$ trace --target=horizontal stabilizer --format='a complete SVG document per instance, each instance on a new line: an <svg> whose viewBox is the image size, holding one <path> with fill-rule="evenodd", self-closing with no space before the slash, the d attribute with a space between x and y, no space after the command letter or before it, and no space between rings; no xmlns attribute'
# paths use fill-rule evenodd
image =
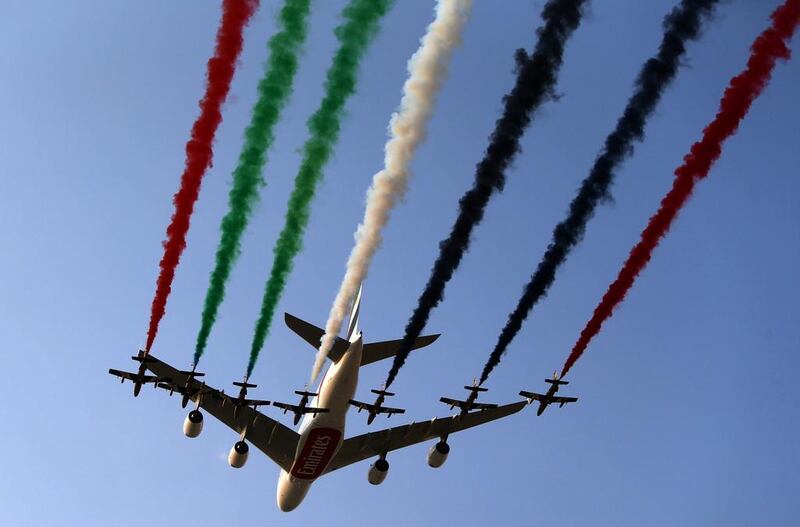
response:
<svg viewBox="0 0 800 527"><path fill-rule="evenodd" d="M470 391L475 392L484 392L488 391L488 389L483 387L466 385L464 388Z"/></svg>
<svg viewBox="0 0 800 527"><path fill-rule="evenodd" d="M394 393L383 390L372 389L371 392L377 395L389 396L393 396L396 394Z"/></svg>
<svg viewBox="0 0 800 527"><path fill-rule="evenodd" d="M558 378L554 378L552 379L545 379L545 382L550 384L557 385L566 385L570 383L567 381L559 380Z"/></svg>
<svg viewBox="0 0 800 527"><path fill-rule="evenodd" d="M397 340L368 343L363 345L361 367L391 357L393 357L399 350L403 340ZM319 348L324 333L323 329L285 312L285 322L288 327L315 349ZM350 346L350 342L338 336L328 356L333 362L338 362ZM429 345L438 339L439 334L419 337L414 342L410 350L415 350Z"/></svg>
<svg viewBox="0 0 800 527"><path fill-rule="evenodd" d="M256 384L252 384L247 382L233 382L232 384L238 387L249 388L256 388L257 386Z"/></svg>

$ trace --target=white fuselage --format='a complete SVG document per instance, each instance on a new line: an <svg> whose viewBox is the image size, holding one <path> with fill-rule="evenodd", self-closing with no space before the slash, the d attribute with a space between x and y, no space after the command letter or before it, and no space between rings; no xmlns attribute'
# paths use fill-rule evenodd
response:
<svg viewBox="0 0 800 527"><path fill-rule="evenodd" d="M277 504L282 511L287 512L296 508L303 500L313 482L323 474L342 444L345 428L345 422L350 400L354 397L356 391L363 347L362 335L359 333L338 362L332 364L321 381L317 396L310 406L330 409L329 412L312 415L306 415L299 429L300 436L294 462L289 472L282 470L278 481L277 492Z"/></svg>

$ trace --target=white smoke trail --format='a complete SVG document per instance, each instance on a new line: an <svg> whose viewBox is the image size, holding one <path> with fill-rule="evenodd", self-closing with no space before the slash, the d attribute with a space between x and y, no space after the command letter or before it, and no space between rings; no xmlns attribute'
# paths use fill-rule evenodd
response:
<svg viewBox="0 0 800 527"><path fill-rule="evenodd" d="M349 257L344 278L331 309L320 348L316 357L311 377L312 384L319 373L340 329L350 304L360 284L365 278L372 259L382 241L382 232L396 203L404 197L410 175L409 164L418 145L424 140L428 121L432 113L436 97L447 72L452 51L460 44L460 37L472 4L472 0L438 0L436 8L436 18L428 27L419 47L408 63L409 76L404 85L400 108L392 117L389 128L391 137L385 146L385 167L373 177L372 184L367 193L367 201L364 219L355 234L356 243Z"/></svg>

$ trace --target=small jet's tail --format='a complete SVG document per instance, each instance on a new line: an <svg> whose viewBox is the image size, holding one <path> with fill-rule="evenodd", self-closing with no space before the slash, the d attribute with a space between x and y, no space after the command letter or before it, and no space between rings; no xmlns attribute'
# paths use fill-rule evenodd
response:
<svg viewBox="0 0 800 527"><path fill-rule="evenodd" d="M553 377L550 379L545 379L545 382L555 385L566 385L570 383L567 381L560 380L558 376L557 372L554 372Z"/></svg>

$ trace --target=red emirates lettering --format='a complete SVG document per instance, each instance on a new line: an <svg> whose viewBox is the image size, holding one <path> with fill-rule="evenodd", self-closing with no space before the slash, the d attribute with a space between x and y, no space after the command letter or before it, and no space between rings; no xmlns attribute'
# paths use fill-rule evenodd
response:
<svg viewBox="0 0 800 527"><path fill-rule="evenodd" d="M291 474L295 477L301 479L315 479L320 476L331 460L341 437L341 432L335 429L327 428L317 428L311 430L301 453L295 461L291 470Z"/></svg>

